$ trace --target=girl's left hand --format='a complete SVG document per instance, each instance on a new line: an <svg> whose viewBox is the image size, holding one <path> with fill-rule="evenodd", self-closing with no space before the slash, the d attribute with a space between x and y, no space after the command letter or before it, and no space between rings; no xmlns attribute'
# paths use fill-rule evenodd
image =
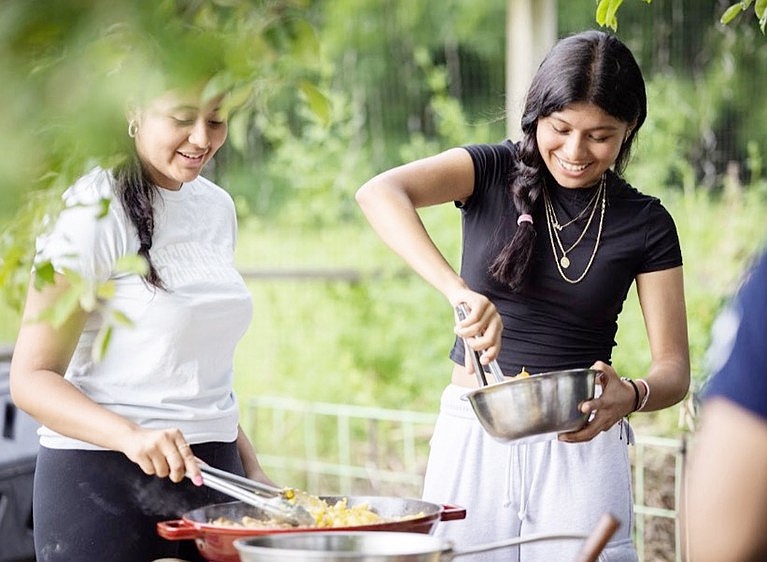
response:
<svg viewBox="0 0 767 562"><path fill-rule="evenodd" d="M613 367L601 361L596 361L591 368L602 372L597 375L596 383L601 386L602 392L598 397L581 403L580 408L581 412L589 415L588 421L584 427L579 430L573 432L559 433L558 440L565 442L581 442L590 441L602 431L607 431L629 414L632 410L635 398L632 388L626 383L622 381Z"/></svg>

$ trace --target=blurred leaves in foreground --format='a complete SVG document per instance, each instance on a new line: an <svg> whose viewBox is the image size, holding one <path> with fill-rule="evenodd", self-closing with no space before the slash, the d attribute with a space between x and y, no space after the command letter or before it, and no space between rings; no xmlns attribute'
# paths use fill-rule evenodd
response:
<svg viewBox="0 0 767 562"><path fill-rule="evenodd" d="M765 35L767 28L767 0L742 0L732 3L722 12L719 21L722 25L727 25L734 21L736 17L752 8L762 34ZM600 25L611 28L615 31L618 27L617 13L624 0L597 0L597 6L595 14L595 21ZM644 0L645 3L650 4L653 0Z"/></svg>
<svg viewBox="0 0 767 562"><path fill-rule="evenodd" d="M307 0L69 0L4 0L0 28L1 77L0 148L4 157L0 161L0 219L4 225L0 238L0 281L7 301L17 307L33 254L33 241L45 215L52 210L62 190L93 165L112 166L125 156L129 147L125 114L127 106L168 88L202 84L204 96L228 92L234 146L243 146L236 131L246 131L255 113L263 111L280 91L298 84L312 95L311 104L321 108L320 94L312 89L319 52L315 31L301 16Z"/></svg>

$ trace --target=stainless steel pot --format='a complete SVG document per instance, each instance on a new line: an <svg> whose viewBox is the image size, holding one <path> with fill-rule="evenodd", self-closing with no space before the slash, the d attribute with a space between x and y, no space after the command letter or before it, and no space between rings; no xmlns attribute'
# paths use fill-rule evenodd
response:
<svg viewBox="0 0 767 562"><path fill-rule="evenodd" d="M302 533L290 535L276 535L237 539L234 544L242 562L289 562L293 560L331 562L445 562L464 555L490 551L531 542L555 540L573 540L586 539L581 546L574 561L565 562L597 562L600 553L621 524L611 513L604 513L588 537L570 534L540 534L508 539L461 550L454 549L449 541L434 536L395 532L336 532L321 534Z"/></svg>
<svg viewBox="0 0 767 562"><path fill-rule="evenodd" d="M279 562L302 561L343 562L444 562L460 556L500 549L524 543L547 540L582 540L588 537L583 535L563 534L530 535L522 538L513 538L463 550L454 550L450 541L429 535L395 532L362 532L301 533L286 535L269 535L258 537L238 539L234 543L242 562Z"/></svg>
<svg viewBox="0 0 767 562"><path fill-rule="evenodd" d="M586 423L588 416L579 410L579 404L594 397L596 376L599 371L592 369L572 369L538 374L527 377L518 377L470 391L466 396L483 428L497 441L506 442L538 434L567 432L580 429Z"/></svg>

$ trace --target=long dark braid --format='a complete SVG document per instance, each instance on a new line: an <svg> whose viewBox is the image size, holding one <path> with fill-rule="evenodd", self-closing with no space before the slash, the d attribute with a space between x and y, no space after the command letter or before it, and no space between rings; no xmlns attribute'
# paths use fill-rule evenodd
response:
<svg viewBox="0 0 767 562"><path fill-rule="evenodd" d="M510 189L515 208L520 214L532 214L541 193L542 177L542 164L535 139L535 133L524 136L518 146L518 150L510 185ZM489 271L492 276L515 291L521 287L531 262L536 241L536 231L532 223L523 222L518 225L512 238L503 248L490 266Z"/></svg>
<svg viewBox="0 0 767 562"><path fill-rule="evenodd" d="M529 89L521 121L522 138L519 143L515 167L511 174L509 189L518 215L533 214L539 206L546 167L538 149L536 138L538 121L577 102L591 103L617 119L632 125L629 136L623 142L613 167L616 174L620 175L627 164L633 142L647 115L645 83L640 69L631 51L613 33L591 30L564 38L554 46L539 67ZM516 291L521 288L531 268L537 233L532 223L522 222L491 265L489 271L493 277Z"/></svg>
<svg viewBox="0 0 767 562"><path fill-rule="evenodd" d="M154 218L153 205L156 195L156 188L149 179L137 155L133 153L126 161L115 167L114 172L117 193L124 209L137 231L140 243L138 254L144 258L148 265L148 270L144 278L145 282L159 289L167 290L151 259L150 251L152 247L154 230Z"/></svg>

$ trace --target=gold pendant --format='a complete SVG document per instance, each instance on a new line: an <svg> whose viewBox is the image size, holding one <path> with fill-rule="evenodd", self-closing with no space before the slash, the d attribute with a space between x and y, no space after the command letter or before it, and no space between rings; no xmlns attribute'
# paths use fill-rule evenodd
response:
<svg viewBox="0 0 767 562"><path fill-rule="evenodd" d="M563 269L567 269L569 267L570 263L570 262L569 258L565 255L564 255L560 258L559 262L561 266Z"/></svg>

